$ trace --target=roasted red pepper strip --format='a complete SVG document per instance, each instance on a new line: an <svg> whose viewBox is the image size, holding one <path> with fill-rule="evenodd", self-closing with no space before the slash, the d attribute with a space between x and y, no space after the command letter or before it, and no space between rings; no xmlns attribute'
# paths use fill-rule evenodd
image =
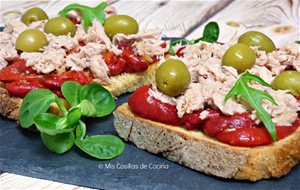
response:
<svg viewBox="0 0 300 190"><path fill-rule="evenodd" d="M42 82L42 84L46 87L51 89L60 88L63 83L67 81L74 81L79 83L83 85L89 83L93 81L92 78L87 75L82 71L67 71L60 74L55 74L45 75L44 79Z"/></svg>
<svg viewBox="0 0 300 190"><path fill-rule="evenodd" d="M134 54L135 53L131 50L124 49L126 50L123 50L122 56L125 58L127 65L135 71L140 72L138 71L143 71L147 70L148 66L148 64L138 56Z"/></svg>
<svg viewBox="0 0 300 190"><path fill-rule="evenodd" d="M126 64L126 60L121 56L117 56L115 61L111 64L109 64L107 65L109 69L109 73L112 77L113 76L117 75L124 71Z"/></svg>
<svg viewBox="0 0 300 190"><path fill-rule="evenodd" d="M185 46L181 47L177 50L176 55L176 56L181 57L185 56L184 55L184 53L182 52L185 48Z"/></svg>
<svg viewBox="0 0 300 190"><path fill-rule="evenodd" d="M124 67L128 69L125 69L128 70L130 73L131 71L132 70L137 71L137 72L146 70L148 68L148 64L139 56L134 54L134 52L129 44L119 44L118 47L119 49L123 50L122 56L125 58L126 62L126 67ZM132 69L129 69L127 67L129 67Z"/></svg>
<svg viewBox="0 0 300 190"><path fill-rule="evenodd" d="M265 127L259 128L260 127L255 127L249 128L246 127L242 128L238 128L231 132L226 132L218 133L215 137L215 138L224 143L236 146L250 147L262 145L272 144L273 142L272 138L268 132Z"/></svg>
<svg viewBox="0 0 300 190"><path fill-rule="evenodd" d="M36 75L36 71L34 70L30 67L26 67L26 61L22 59L14 59L11 65L9 65L1 70L0 71L0 81L10 81L29 80L34 80L41 77L41 76Z"/></svg>
<svg viewBox="0 0 300 190"><path fill-rule="evenodd" d="M212 136L214 136L224 131L229 130L229 131L232 130L240 128L251 128L255 126L255 124L253 120L250 117L248 113L244 113L240 114L235 114L232 116L223 116L212 118L207 121L204 126L204 132L209 135Z"/></svg>
<svg viewBox="0 0 300 190"><path fill-rule="evenodd" d="M300 117L298 117L294 123L293 122L292 126L276 126L277 137L277 141L278 140L285 138L285 137L290 135L295 131L296 131L297 128L300 127Z"/></svg>
<svg viewBox="0 0 300 190"><path fill-rule="evenodd" d="M261 145L265 145L273 143L273 141L270 135L267 130L263 125L257 126L250 117L248 113L244 113L242 114L236 114L232 116L224 116L213 118L209 120L205 123L204 128L204 132L210 136L212 136L223 142L236 146L244 146L248 147ZM299 127L300 123L299 117L292 126L276 126L277 136L277 140L282 139L291 134Z"/></svg>
<svg viewBox="0 0 300 190"><path fill-rule="evenodd" d="M114 53L110 51L107 51L103 53L102 57L106 64L113 64L115 57Z"/></svg>
<svg viewBox="0 0 300 190"><path fill-rule="evenodd" d="M177 111L176 106L164 103L149 96L148 92L150 87L148 86L143 86L136 91L129 97L128 102L129 105L132 111L141 117L167 124L174 125L179 125L183 122L181 120L177 115Z"/></svg>
<svg viewBox="0 0 300 190"><path fill-rule="evenodd" d="M202 119L199 117L201 113L203 110L194 111L193 113L188 114L184 114L183 119L182 117L186 129L188 130L201 129L202 129L203 124L209 119L215 117L219 117L220 114L222 114L218 111L209 109L210 110L204 110L208 112L208 115L204 118L206 119Z"/></svg>
<svg viewBox="0 0 300 190"><path fill-rule="evenodd" d="M126 61L123 57L119 55L120 56L115 56L113 52L107 51L109 52L105 52L102 56L109 69L109 74L110 76L114 76L119 74L124 71L126 65Z"/></svg>
<svg viewBox="0 0 300 190"><path fill-rule="evenodd" d="M8 91L11 96L19 97L23 98L26 94L32 90L39 88L43 88L44 86L38 81L33 81L29 82L25 81L20 81L16 82L13 82L7 83L6 82L5 87Z"/></svg>

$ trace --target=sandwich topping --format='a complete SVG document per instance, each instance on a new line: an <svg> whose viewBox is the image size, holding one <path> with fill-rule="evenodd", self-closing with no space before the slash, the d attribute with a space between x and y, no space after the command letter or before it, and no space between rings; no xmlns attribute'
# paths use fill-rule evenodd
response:
<svg viewBox="0 0 300 190"><path fill-rule="evenodd" d="M193 45L185 45L177 44L173 48L177 55L170 58L179 60L185 64L189 72L191 77L189 85L183 92L175 96L171 96L165 93L159 86L144 87L135 92L129 99L128 103L134 113L142 117L168 124L175 125L184 125L187 130L201 130L208 135L216 138L221 141L232 145L243 146L254 146L268 144L281 139L295 131L300 123L299 113L300 109L300 58L299 44L292 44L277 50L271 47L272 51L267 52L258 46L247 46L241 43L231 47L227 44L199 42ZM248 81L242 85L248 84L248 88L255 92L251 101L255 100L260 109L255 108L248 99L241 95L226 97L239 79L243 78L247 73L257 79ZM238 58L243 56L247 58L246 62ZM263 94L264 99L258 99L259 94ZM264 110L265 115L261 116L261 110ZM264 116L271 118L267 121ZM254 63L248 63L252 59ZM141 100L143 96L146 100ZM146 105L150 109L145 109ZM258 80L264 83L256 82ZM139 106L144 109L138 109ZM247 54L243 54L246 50ZM253 53L253 57L249 57ZM240 55L236 58L236 54ZM223 64L227 62L230 64Z"/></svg>
<svg viewBox="0 0 300 190"><path fill-rule="evenodd" d="M76 4L71 4L61 11L59 17L51 18L45 17L35 20L30 20L29 14L36 14L36 9L30 9L24 15L27 17L22 18L22 22L11 22L6 24L3 32L0 32L0 81L5 82L6 86L17 86L13 84L22 77L22 80L18 86L23 84L27 88L34 89L38 87L42 87L49 88L43 83L50 78L55 82L57 78L65 81L70 80L81 82L85 84L91 81L95 81L101 84L108 84L111 82L110 77L126 72L128 73L145 71L149 65L159 60L168 50L169 43L161 40L162 35L160 30L156 30L138 31L138 26L137 22L131 17L124 15L117 15L114 8L108 7L106 3L102 3L95 8L92 8ZM128 24L125 27L116 25L120 20ZM83 81L77 80L77 74L87 79ZM20 96L28 92L22 91L14 94ZM127 30L133 26L137 27L135 31ZM60 86L55 86L54 91L59 91ZM97 14L92 14L95 9ZM112 24L114 30L110 29Z"/></svg>

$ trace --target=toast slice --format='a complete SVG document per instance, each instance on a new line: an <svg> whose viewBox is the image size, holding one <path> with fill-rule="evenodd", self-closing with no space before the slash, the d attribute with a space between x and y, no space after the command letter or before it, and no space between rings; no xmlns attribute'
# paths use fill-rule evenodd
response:
<svg viewBox="0 0 300 190"><path fill-rule="evenodd" d="M142 118L131 112L129 105L126 103L118 107L114 112L114 122L115 128L119 135L127 141L133 142L137 147L148 151L155 154L160 154L171 161L176 162L185 166L205 173L224 178L233 178L241 180L248 180L255 181L260 179L273 177L277 178L287 174L293 167L299 163L300 157L300 127L291 135L271 145L255 147L254 148L230 146L207 136L203 133L199 131L189 131L179 126L174 126L168 125Z"/></svg>
<svg viewBox="0 0 300 190"><path fill-rule="evenodd" d="M102 85L112 93L112 95L116 97L127 92L133 92L138 88L142 86L154 83L155 79L155 73L158 63L150 64L146 71L134 73L123 73L119 75L111 77L111 83L108 85ZM22 98L13 97L9 95L8 91L5 88L4 83L0 82L0 114L10 119L19 121L19 112L22 102ZM53 113L59 114L60 110L58 108L56 104L52 104L49 111ZM64 101L66 107L68 102Z"/></svg>

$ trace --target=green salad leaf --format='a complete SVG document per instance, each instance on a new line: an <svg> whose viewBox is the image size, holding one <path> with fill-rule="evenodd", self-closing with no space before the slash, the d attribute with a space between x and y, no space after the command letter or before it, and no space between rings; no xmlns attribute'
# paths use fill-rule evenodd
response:
<svg viewBox="0 0 300 190"><path fill-rule="evenodd" d="M271 95L270 95L266 92L256 89L252 88L248 86L248 82L253 81L255 81L259 83L264 86L271 87L271 85L267 83L262 79L259 77L255 75L253 75L247 71L247 72L242 75L237 81L230 91L229 91L224 100L225 103L228 99L229 99L234 96L236 96L238 100L242 97L243 98L256 110L257 114L260 119L264 124L274 141L276 141L277 137L276 130L274 123L272 121L271 117L267 112L262 106L262 100L266 99L276 105L278 105Z"/></svg>
<svg viewBox="0 0 300 190"><path fill-rule="evenodd" d="M103 87L96 83L89 83L81 88L80 95L80 101L87 100L96 108L96 114L93 116L101 117L105 116L109 114L114 110L115 106L115 102L113 97L109 91Z"/></svg>
<svg viewBox="0 0 300 190"><path fill-rule="evenodd" d="M217 23L215 22L209 22L205 27L203 32L203 36L200 38L195 40L195 43L198 43L200 41L213 42L217 42L219 35L219 27Z"/></svg>
<svg viewBox="0 0 300 190"><path fill-rule="evenodd" d="M91 117L96 116L97 112L95 106L88 100L84 99L84 101L83 99L79 105L80 110L83 116Z"/></svg>
<svg viewBox="0 0 300 190"><path fill-rule="evenodd" d="M75 136L73 132L59 134L55 135L51 135L41 132L41 134L40 134L43 144L51 151L57 154L62 154L66 152L72 148L75 142Z"/></svg>
<svg viewBox="0 0 300 190"><path fill-rule="evenodd" d="M68 12L69 12L72 10L78 10L81 12L83 21L84 21L84 29L86 29L90 26L91 26L93 20L95 19L99 21L100 23L104 24L105 20L105 13L104 9L107 7L107 3L105 2L103 2L101 3L95 7L89 7L84 5L76 4L78 3L71 4L67 6L62 10L59 13L59 15L63 17L67 17Z"/></svg>
<svg viewBox="0 0 300 190"><path fill-rule="evenodd" d="M37 115L34 119L35 124L37 128L38 128L40 132L46 133L50 135L54 135L73 131L81 117L81 112L79 108L74 108L68 112L66 116L62 117L60 117L50 113L42 113Z"/></svg>
<svg viewBox="0 0 300 190"><path fill-rule="evenodd" d="M115 136L111 135L98 135L86 137L86 126L82 119L83 116L92 117L102 117L111 113L115 107L114 99L110 92L97 83L91 83L83 86L75 82L70 81L63 84L61 90L65 98L72 107L68 110L64 107L61 100L55 94L48 90L44 89L37 89L32 91L25 96L21 108L20 119L22 128L27 128L34 124L35 124L41 133L41 139L45 146L51 151L58 154L62 154L71 149L74 144L91 156L101 159L110 159L120 155L123 151L125 146L122 140ZM63 114L63 116L58 116L51 113L46 113L51 103L56 103Z"/></svg>
<svg viewBox="0 0 300 190"><path fill-rule="evenodd" d="M20 124L22 128L28 128L35 123L34 122L33 120L35 116L39 114L39 113L46 112L50 106L51 103L55 102L56 98L56 95L51 92L50 90L44 89L38 89L28 93L24 98L20 109Z"/></svg>
<svg viewBox="0 0 300 190"><path fill-rule="evenodd" d="M219 27L217 23L215 22L209 22L205 27L203 32L202 37L195 39L191 40L183 39L179 39L174 41L170 43L169 53L172 55L175 55L176 52L174 51L173 46L174 46L179 43L184 43L190 45L192 45L197 43L200 41L213 42L217 42L219 35Z"/></svg>
<svg viewBox="0 0 300 190"><path fill-rule="evenodd" d="M94 157L95 157L99 159L111 159L119 155L124 151L125 147L124 143L117 137L112 135L97 135L93 136L87 137L84 140L76 139L75 144L83 151Z"/></svg>
<svg viewBox="0 0 300 190"><path fill-rule="evenodd" d="M75 106L79 104L80 102L80 97L79 99L80 93L80 91L82 86L78 83L70 81L66 81L68 82L63 83L62 87L61 85L61 90L63 95L68 102L69 102L71 106Z"/></svg>
<svg viewBox="0 0 300 190"><path fill-rule="evenodd" d="M296 40L295 43L300 44L300 40Z"/></svg>
<svg viewBox="0 0 300 190"><path fill-rule="evenodd" d="M86 127L85 123L81 120L80 120L77 125L76 128L76 139L78 139L83 140L86 134Z"/></svg>

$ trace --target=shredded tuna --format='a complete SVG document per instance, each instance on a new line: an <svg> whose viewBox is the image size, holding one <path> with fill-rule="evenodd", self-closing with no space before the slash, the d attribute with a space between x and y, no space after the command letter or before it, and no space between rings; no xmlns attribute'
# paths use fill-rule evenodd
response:
<svg viewBox="0 0 300 190"><path fill-rule="evenodd" d="M90 43L85 46L81 47L79 53L73 54L68 55L66 58L66 65L72 69L70 70L78 70L80 71L86 69L84 68L88 68L92 71L93 77L102 83L109 83L110 81L109 77L107 73L108 72L108 68L106 64L103 60L101 54L102 53L107 50L105 44Z"/></svg>
<svg viewBox="0 0 300 190"><path fill-rule="evenodd" d="M17 50L16 52L15 47L11 40L11 34L6 33L2 32L0 34L0 70L5 67L6 67L8 63L7 61L10 61L17 57L18 57Z"/></svg>
<svg viewBox="0 0 300 190"><path fill-rule="evenodd" d="M83 42L86 44L91 43L91 42L94 43L104 44L106 47L106 49L111 51L115 53L114 54L118 55L122 53L122 51L112 44L108 36L107 36L101 23L100 23L96 20L95 19L92 23L92 26L88 28L87 33L84 29L82 25L77 25L77 31L74 37L74 38L78 40L76 41Z"/></svg>
<svg viewBox="0 0 300 190"><path fill-rule="evenodd" d="M61 71L65 70L64 57L66 56L66 52L62 49L52 49L50 50L45 50L45 51L41 53L41 52L28 53L24 52L20 55L22 59L26 59L26 66L30 66L39 73L44 73L46 74L51 72L55 70Z"/></svg>
<svg viewBox="0 0 300 190"><path fill-rule="evenodd" d="M168 45L165 48L161 47L161 43L162 43L161 39L162 35L162 31L160 30L148 30L146 31L142 31L136 34L127 35L123 34L116 34L113 39L113 44L130 43L131 42L135 52L140 55L152 55L150 56L157 55L164 55L164 53L168 51L169 45L169 43L165 43Z"/></svg>
<svg viewBox="0 0 300 190"><path fill-rule="evenodd" d="M292 124L297 118L298 115L296 111L300 111L300 105L294 97L285 90L276 90L256 84L255 84L251 86L255 87L254 88L263 90L270 94L278 104L278 106L271 103L271 102L263 100L262 106L270 115L272 117L272 121L276 124L280 126L288 126ZM256 118L256 123L260 122L261 121L257 119L256 110L252 111L252 118Z"/></svg>
<svg viewBox="0 0 300 190"><path fill-rule="evenodd" d="M55 36L52 34L47 34L47 38L49 43L48 44L45 49L59 49L63 48L67 50L76 49L80 46L79 45L78 41L74 38L73 38L69 35L65 35Z"/></svg>
<svg viewBox="0 0 300 190"><path fill-rule="evenodd" d="M23 23L21 22L17 22L11 21L13 22L6 23L4 28L4 32L10 34L11 34L12 40L13 41L15 42L20 33L29 28Z"/></svg>
<svg viewBox="0 0 300 190"><path fill-rule="evenodd" d="M110 78L108 77L107 73L109 70L106 64L102 58L101 55L97 55L99 56L95 56L90 59L90 69L94 77L95 78L99 80L101 84L108 84L110 82Z"/></svg>
<svg viewBox="0 0 300 190"><path fill-rule="evenodd" d="M182 60L187 66L190 72L192 79L190 84L184 93L175 99L162 94L155 89L152 89L149 94L157 99L174 104L175 101L179 117L181 117L186 113L191 113L194 111L203 109L207 106L222 111L223 114L228 115L232 115L236 113L251 112L251 117L259 123L260 121L252 107L244 100L237 101L234 97L229 99L225 104L224 99L226 95L233 86L237 79L244 73L238 74L236 69L232 67L224 66L221 64L223 55L228 48L228 45L222 45L214 43L205 43L201 42L195 45L189 45L183 50L184 56L180 58L175 56L174 58ZM298 63L296 59L300 54L288 52L298 52L293 49L275 51L268 54L262 51L258 51L256 47L253 47L257 56L257 63L248 71L251 73L259 76L267 82L271 84L276 74L288 67L295 67ZM300 104L296 100L296 98L291 95L286 91L273 90L269 87L265 87L256 83L252 83L249 85L267 92L275 99L279 106L273 105L271 102L263 101L262 105L271 116L273 121L277 125L291 125L297 117L297 112L300 108ZM174 47L175 51L179 49L181 45L177 45ZM205 114L200 116L204 118Z"/></svg>
<svg viewBox="0 0 300 190"><path fill-rule="evenodd" d="M157 99L159 98L163 103L167 103L172 105L176 105L176 99L168 96L164 94L156 89L156 86L154 86L151 88L150 89L148 93L149 93L149 96L151 96Z"/></svg>
<svg viewBox="0 0 300 190"><path fill-rule="evenodd" d="M203 120L206 119L206 118L209 114L210 113L206 110L202 111L199 115L199 118Z"/></svg>
<svg viewBox="0 0 300 190"><path fill-rule="evenodd" d="M107 7L105 9L105 15L107 19L109 17L117 14L116 8L111 6Z"/></svg>
<svg viewBox="0 0 300 190"><path fill-rule="evenodd" d="M274 78L271 71L265 67L263 66L254 65L249 71L251 73L255 75L257 75L263 79L265 81L270 84L274 79Z"/></svg>
<svg viewBox="0 0 300 190"><path fill-rule="evenodd" d="M68 12L67 17L71 20L75 20L79 23L80 23L82 19L82 15L80 11L78 10L70 10L72 11Z"/></svg>
<svg viewBox="0 0 300 190"><path fill-rule="evenodd" d="M299 51L300 45L293 43L296 45L289 45L284 48L280 50L271 52L267 54L266 52L262 51L260 51L256 48L254 48L256 52L257 57L256 62L256 64L260 66L264 66L271 70L273 76L277 75L281 72L285 70L287 68L291 67L298 71L300 71L300 60Z"/></svg>

